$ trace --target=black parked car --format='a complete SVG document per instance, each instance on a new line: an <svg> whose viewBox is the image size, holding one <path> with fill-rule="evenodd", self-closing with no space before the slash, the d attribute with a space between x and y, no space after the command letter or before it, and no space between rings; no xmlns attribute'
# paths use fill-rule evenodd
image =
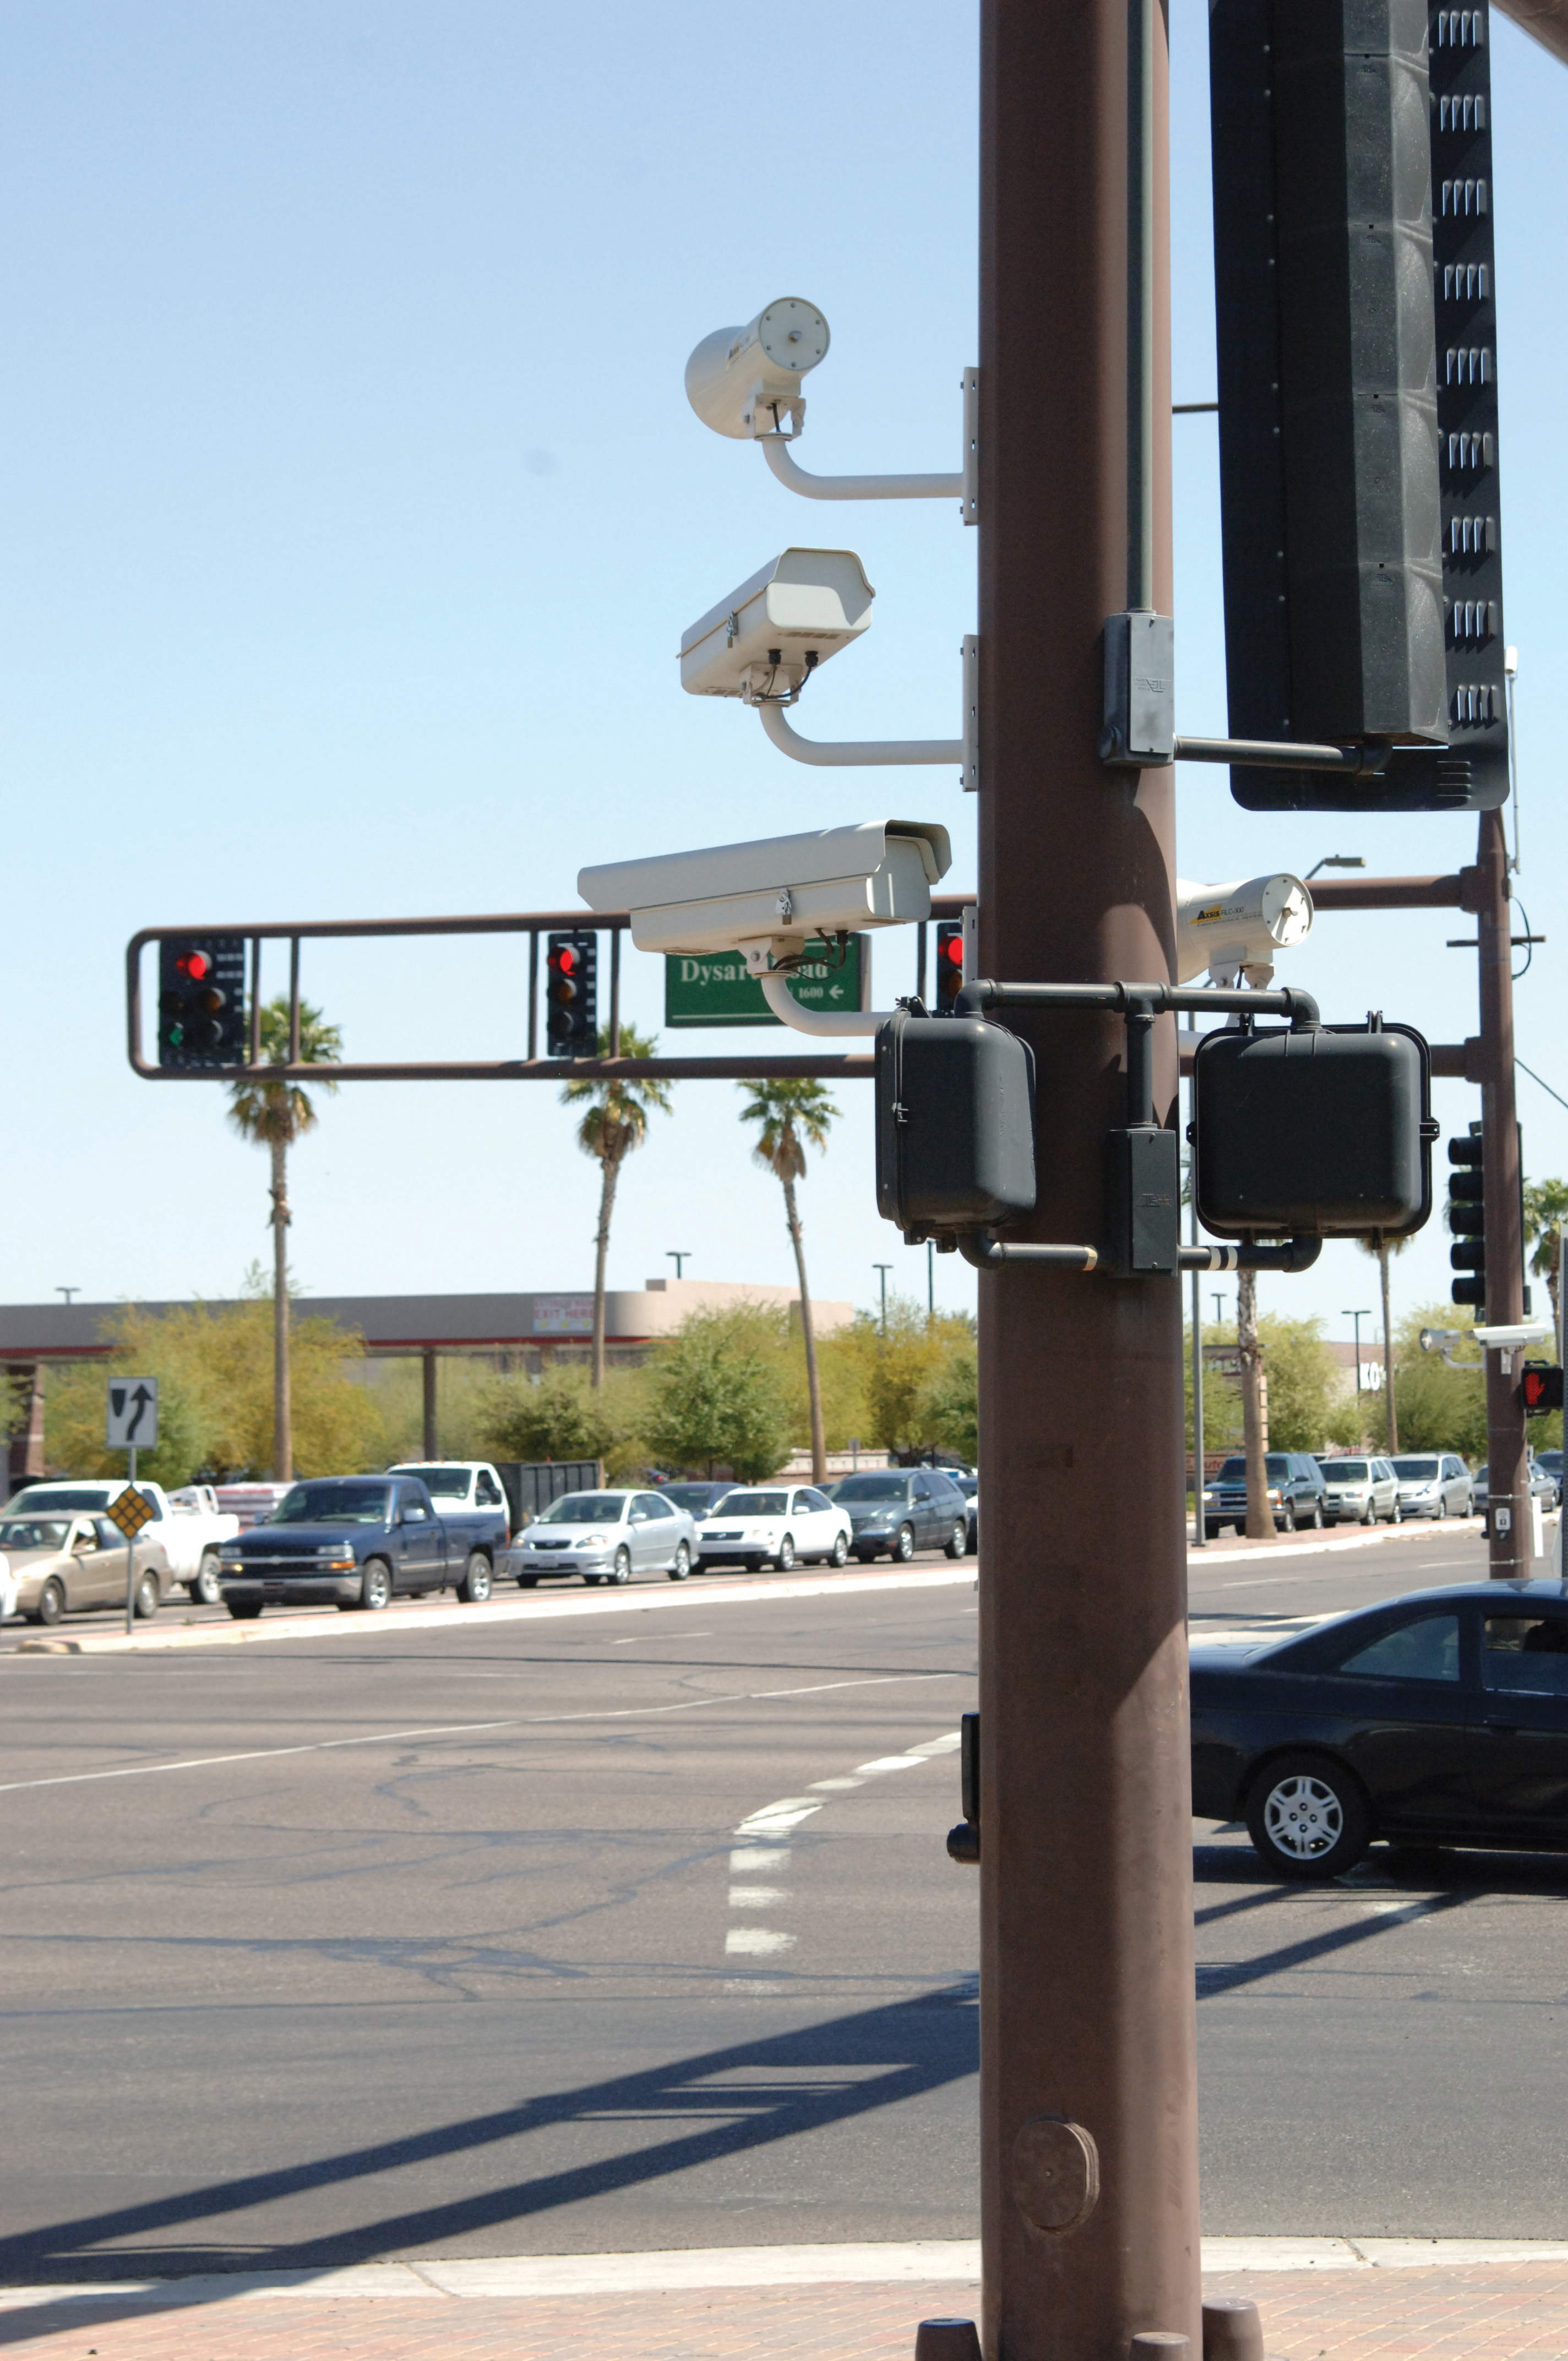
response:
<svg viewBox="0 0 1568 2361"><path fill-rule="evenodd" d="M856 1558L869 1564L884 1552L894 1559L907 1562L920 1546L941 1546L951 1558L961 1558L968 1551L968 1503L954 1480L940 1469L867 1471L853 1474L829 1488L829 1497L850 1515Z"/></svg>
<svg viewBox="0 0 1568 2361"><path fill-rule="evenodd" d="M1352 1867L1374 1839L1568 1850L1568 1597L1558 1580L1485 1582L1417 1593L1335 1619L1303 1634L1257 1650L1203 1644L1191 1650L1193 1810L1198 1817L1244 1820L1269 1871L1291 1879L1328 1879Z"/></svg>
<svg viewBox="0 0 1568 2361"><path fill-rule="evenodd" d="M1307 1454L1269 1452L1266 1456L1268 1496L1277 1531L1293 1532L1300 1523L1320 1530L1325 1521L1325 1486L1323 1475L1315 1459ZM1246 1517L1245 1460L1242 1455L1228 1456L1211 1484L1206 1482L1203 1496L1206 1533L1212 1540L1229 1523L1245 1534Z"/></svg>

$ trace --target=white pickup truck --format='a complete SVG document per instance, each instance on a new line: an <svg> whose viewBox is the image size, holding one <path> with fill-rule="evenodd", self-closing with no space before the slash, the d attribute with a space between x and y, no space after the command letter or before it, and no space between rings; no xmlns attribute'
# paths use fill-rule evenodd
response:
<svg viewBox="0 0 1568 2361"><path fill-rule="evenodd" d="M493 1510L506 1514L510 1529L512 1521L510 1505L499 1474L492 1463L448 1461L397 1463L389 1472L415 1477L424 1481L439 1516L468 1517L477 1511Z"/></svg>
<svg viewBox="0 0 1568 2361"><path fill-rule="evenodd" d="M165 1585L183 1585L192 1598L209 1605L220 1602L219 1550L224 1542L234 1539L240 1528L237 1517L221 1511L212 1487L195 1484L167 1494L158 1484L138 1480L137 1487L154 1514L138 1537L137 1550L149 1546L163 1570ZM103 1513L126 1488L122 1478L49 1480L27 1485L6 1504L5 1513Z"/></svg>

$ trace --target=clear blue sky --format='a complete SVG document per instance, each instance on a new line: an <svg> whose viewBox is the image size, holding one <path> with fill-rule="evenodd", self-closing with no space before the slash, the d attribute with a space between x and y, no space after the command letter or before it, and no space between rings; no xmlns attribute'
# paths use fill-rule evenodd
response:
<svg viewBox="0 0 1568 2361"><path fill-rule="evenodd" d="M820 511L789 499L751 452L706 433L685 407L681 370L695 341L785 291L820 303L835 340L811 391L805 463L822 469L957 466L959 371L975 357L976 19L972 6L797 7L772 38L717 5L546 12L482 0L274 0L268 7L21 0L0 27L0 248L10 363L5 378L0 744L7 783L8 964L19 1021L5 1029L9 1203L0 1299L45 1300L62 1282L101 1298L227 1293L267 1243L264 1160L226 1132L217 1092L137 1082L121 1047L122 946L142 923L488 910L570 904L582 862L904 809L952 828L957 886L973 882L973 816L948 772L814 774L773 753L750 714L680 694L674 655L683 626L788 542L842 538L860 551L880 596L870 640L813 686L811 727L829 737L956 733L959 640L972 622L974 544L946 503ZM596 1180L551 1090L502 1086L345 1089L296 1159L294 1264L316 1292L582 1287L589 1282ZM1526 907L1549 941L1519 992L1520 1053L1568 1097L1553 890L1565 850L1550 747L1552 650L1562 631L1564 71L1501 23L1495 48L1508 635L1519 644ZM688 1275L787 1283L793 1273L776 1185L749 1164L732 1085L687 1085L621 1183L611 1283L634 1286L690 1247ZM454 944L307 954L306 981L361 1056L515 1054L527 1016L518 952ZM1244 815L1216 774L1180 780L1180 869L1213 880L1361 851L1374 868L1427 869L1469 857L1473 822ZM1339 1016L1380 1005L1445 1040L1474 1029L1475 960L1442 947L1460 925L1431 917L1325 920L1288 971ZM1201 0L1175 0L1175 362L1179 399L1213 390L1204 16ZM871 1302L881 1259L923 1291L925 1267L874 1214L865 1086L803 1192L814 1283L822 1295ZM1180 726L1215 730L1224 720L1212 421L1177 421ZM1266 1301L1328 1316L1374 1300L1372 1266L1339 1247L1306 1279L1267 1281ZM1568 1112L1520 1082L1530 1170L1568 1172ZM1435 1224L1399 1270L1409 1293L1446 1292L1446 1239ZM655 963L631 959L628 1013L651 1030L663 1016ZM910 945L878 943L877 1000L912 983ZM942 1261L939 1301L972 1301L970 1274ZM1475 1093L1442 1085L1445 1128L1476 1112Z"/></svg>

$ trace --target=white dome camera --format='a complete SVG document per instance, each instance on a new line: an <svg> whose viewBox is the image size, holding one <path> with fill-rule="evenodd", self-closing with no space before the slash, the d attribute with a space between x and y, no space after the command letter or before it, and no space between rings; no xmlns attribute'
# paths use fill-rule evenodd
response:
<svg viewBox="0 0 1568 2361"><path fill-rule="evenodd" d="M1277 950L1297 947L1310 931L1314 914L1311 897L1303 881L1288 873L1275 873L1227 884L1206 884L1177 880L1176 934L1177 981L1183 983L1206 970L1218 983L1232 984L1242 974L1254 988L1266 988L1272 976Z"/></svg>
<svg viewBox="0 0 1568 2361"><path fill-rule="evenodd" d="M745 326L718 330L703 340L688 358L685 378L687 398L699 418L717 433L740 440L779 434L788 439L801 431L806 407L800 379L826 356L829 342L829 327L818 309L802 298L780 298L772 302Z"/></svg>

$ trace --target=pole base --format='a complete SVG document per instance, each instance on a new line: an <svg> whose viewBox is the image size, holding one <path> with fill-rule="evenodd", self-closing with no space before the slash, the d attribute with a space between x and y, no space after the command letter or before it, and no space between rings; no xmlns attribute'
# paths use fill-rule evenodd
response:
<svg viewBox="0 0 1568 2361"><path fill-rule="evenodd" d="M914 2361L982 2361L976 2323L971 2318L938 2317L921 2322L917 2329Z"/></svg>

